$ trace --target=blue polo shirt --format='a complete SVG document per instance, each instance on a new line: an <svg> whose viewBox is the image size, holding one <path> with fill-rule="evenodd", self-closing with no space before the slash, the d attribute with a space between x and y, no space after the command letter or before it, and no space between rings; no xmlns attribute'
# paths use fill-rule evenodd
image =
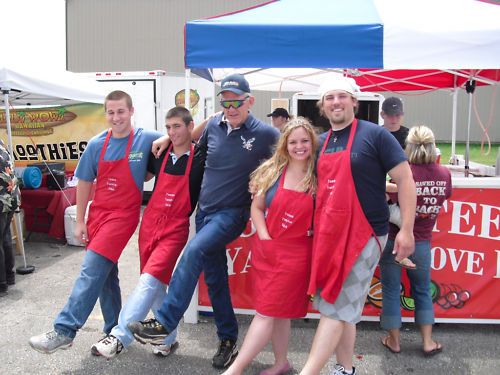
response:
<svg viewBox="0 0 500 375"><path fill-rule="evenodd" d="M199 200L199 207L206 212L213 212L223 208L240 207L249 207L251 203L251 197L248 191L249 176L263 161L271 156L275 144L279 136L279 131L271 126L257 119L250 114L243 125L238 129L233 130L228 134L229 123L224 122L221 114L209 121L199 141L199 146L206 149L207 155L204 175Z"/></svg>

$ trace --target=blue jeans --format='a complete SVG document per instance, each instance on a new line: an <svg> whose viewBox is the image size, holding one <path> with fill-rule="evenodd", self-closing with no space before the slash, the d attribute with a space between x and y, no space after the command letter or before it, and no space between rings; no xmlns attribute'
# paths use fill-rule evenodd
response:
<svg viewBox="0 0 500 375"><path fill-rule="evenodd" d="M414 299L415 303L415 323L422 325L434 324L434 310L430 290L430 284L431 280L430 276L431 252L430 241L415 241L415 252L410 258L416 265L418 269L412 270L406 270L410 283L411 295ZM383 299L381 318L380 322L383 329L397 329L401 327L401 308L400 304L401 280L401 274L402 268L395 263L395 255L392 254L394 244L394 240L388 240L380 260L380 267L382 287Z"/></svg>
<svg viewBox="0 0 500 375"><path fill-rule="evenodd" d="M127 324L134 321L139 321L144 319L151 308L156 317L158 308L161 306L166 293L166 285L150 274L144 273L140 276L138 284L127 300L120 313L118 321L118 325L111 330L111 334L118 338L123 345L127 347L134 341L134 337L127 327ZM169 346L175 342L178 330L174 330L165 340L164 344Z"/></svg>
<svg viewBox="0 0 500 375"><path fill-rule="evenodd" d="M76 337L76 332L84 325L99 298L101 309L104 319L104 331L107 335L114 326L118 325L118 318L121 308L121 294L118 275L118 265L101 255L96 253L91 250L87 250L82 264L80 274L76 280L68 300L66 304L55 320L54 325L54 329L59 333L72 338Z"/></svg>
<svg viewBox="0 0 500 375"><path fill-rule="evenodd" d="M198 209L196 216L196 224L197 234L189 241L182 254L171 279L167 295L157 315L158 319L170 333L175 329L188 307L200 275L203 270L214 313L214 317L217 328L217 334L220 340L230 339L235 341L238 336L238 327L231 300L228 282L226 250L225 246L239 236L244 229L249 217L249 208L225 208L212 213L208 213Z"/></svg>

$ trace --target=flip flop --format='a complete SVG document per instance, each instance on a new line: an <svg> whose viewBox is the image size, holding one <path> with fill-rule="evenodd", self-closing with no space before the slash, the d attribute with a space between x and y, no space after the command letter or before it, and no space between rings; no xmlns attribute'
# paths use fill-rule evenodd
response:
<svg viewBox="0 0 500 375"><path fill-rule="evenodd" d="M395 263L401 267L407 269L411 270L415 270L417 267L412 261L407 258L405 258L400 261L395 260Z"/></svg>
<svg viewBox="0 0 500 375"><path fill-rule="evenodd" d="M384 347L388 349L391 353L396 354L400 353L400 351L397 351L393 349L389 346L388 341L390 337L391 336L384 336L386 337L382 338L381 342Z"/></svg>
<svg viewBox="0 0 500 375"><path fill-rule="evenodd" d="M435 341L435 346L432 350L428 351L423 350L423 353L425 357L430 357L442 352L443 347L442 346L439 342Z"/></svg>

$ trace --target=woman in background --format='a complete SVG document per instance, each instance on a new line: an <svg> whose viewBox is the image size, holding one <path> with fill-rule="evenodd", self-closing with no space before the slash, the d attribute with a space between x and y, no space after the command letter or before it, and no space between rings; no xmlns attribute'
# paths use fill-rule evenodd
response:
<svg viewBox="0 0 500 375"><path fill-rule="evenodd" d="M417 189L417 203L414 227L415 251L409 258L416 264L416 268L406 270L411 285L411 294L415 301L415 322L419 325L423 343L423 354L429 356L442 352L442 345L432 339L432 326L434 322L434 310L430 290L431 241L433 228L440 209L446 199L450 198L452 189L451 176L449 170L435 162L437 157L434 134L427 126L417 126L410 129L406 142L406 151ZM401 267L397 265L393 254L394 240L399 228L391 223L388 241L380 260L380 265L383 299L381 318L381 327L388 331L388 335L382 338L382 344L393 353L400 353L401 309L400 305L401 285ZM423 188L425 187L440 187L438 188Z"/></svg>

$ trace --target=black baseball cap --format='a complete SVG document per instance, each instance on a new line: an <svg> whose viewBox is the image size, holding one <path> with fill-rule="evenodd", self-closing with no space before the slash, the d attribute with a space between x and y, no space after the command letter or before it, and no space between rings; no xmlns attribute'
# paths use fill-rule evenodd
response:
<svg viewBox="0 0 500 375"><path fill-rule="evenodd" d="M248 82L243 75L239 74L231 74L223 79L221 82L221 88L218 95L225 91L229 91L239 95L246 93L250 93L250 87Z"/></svg>
<svg viewBox="0 0 500 375"><path fill-rule="evenodd" d="M385 99L382 105L382 111L386 114L390 116L398 115L402 115L404 114L403 107L403 103L400 98L394 97L390 97L386 99Z"/></svg>
<svg viewBox="0 0 500 375"><path fill-rule="evenodd" d="M286 109L282 108L275 108L273 112L267 115L267 117L280 117L290 118L289 114Z"/></svg>

